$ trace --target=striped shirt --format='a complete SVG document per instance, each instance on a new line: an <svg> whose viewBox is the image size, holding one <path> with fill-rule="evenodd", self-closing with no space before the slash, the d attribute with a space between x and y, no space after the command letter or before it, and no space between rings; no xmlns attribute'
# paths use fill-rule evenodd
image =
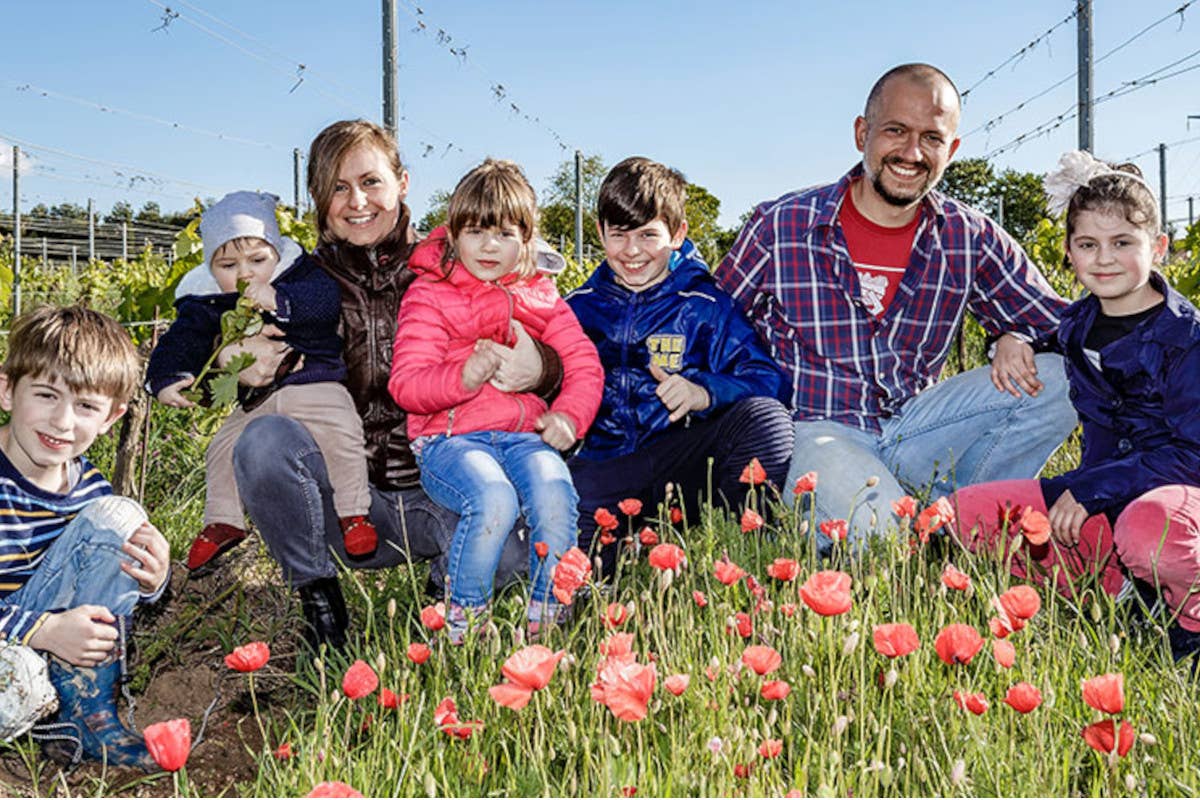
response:
<svg viewBox="0 0 1200 800"><path fill-rule="evenodd" d="M719 285L742 306L775 359L791 378L794 414L796 420L828 419L878 434L881 419L897 414L908 400L937 380L964 314L969 310L991 336L1013 331L1033 339L1056 328L1065 302L1054 292L1014 239L987 217L933 190L923 199L909 263L894 299L878 318L863 303L859 276L850 257L838 217L844 195L863 169L859 164L837 183L795 192L758 206L714 275Z"/></svg>
<svg viewBox="0 0 1200 800"><path fill-rule="evenodd" d="M73 466L78 478L67 493L57 494L40 489L23 477L4 453L0 450L0 639L9 639L25 645L49 614L48 609L30 609L6 603L5 598L23 587L42 563L48 548L58 537L69 522L90 502L100 497L112 494L112 487L96 467L81 456Z"/></svg>

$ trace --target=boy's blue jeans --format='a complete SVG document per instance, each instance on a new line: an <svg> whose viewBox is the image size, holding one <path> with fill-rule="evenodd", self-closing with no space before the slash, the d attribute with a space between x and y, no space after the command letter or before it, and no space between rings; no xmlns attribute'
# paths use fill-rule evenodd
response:
<svg viewBox="0 0 1200 800"><path fill-rule="evenodd" d="M795 422L795 449L783 496L790 504L795 498L791 490L797 478L810 470L819 473L814 496L817 521L840 518L850 521L848 543L860 541L865 535L887 529L894 521L891 504L911 490L931 485L931 499L944 496L963 486L998 480L1035 477L1078 421L1070 400L1061 356L1046 353L1035 356L1039 379L1045 386L1036 398L1022 392L1019 398L996 389L990 379L990 367L977 368L940 382L908 401L899 414L882 420L882 432L878 434L827 420ZM833 546L829 538L816 531L819 552L826 555ZM876 486L865 487L870 477L879 478Z"/></svg>
<svg viewBox="0 0 1200 800"><path fill-rule="evenodd" d="M420 439L415 449L425 491L436 502L461 515L450 546L448 569L452 601L462 606L481 607L491 599L495 575L506 540L518 516L523 515L530 527L529 560L533 602L540 603L548 599L553 570L562 554L576 544L578 496L563 458L536 434L486 431ZM545 559L539 558L533 546L543 541L549 548Z"/></svg>
<svg viewBox="0 0 1200 800"><path fill-rule="evenodd" d="M102 605L117 617L131 615L140 597L137 581L120 569L121 562L132 559L120 550L128 537L147 517L136 501L123 497L110 496L101 498L86 506L47 549L39 566L26 584L0 601L35 613L64 611L83 605Z"/></svg>

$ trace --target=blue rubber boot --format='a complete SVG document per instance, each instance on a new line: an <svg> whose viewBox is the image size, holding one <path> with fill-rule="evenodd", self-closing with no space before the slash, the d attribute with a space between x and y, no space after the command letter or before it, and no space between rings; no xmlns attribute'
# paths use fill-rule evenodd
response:
<svg viewBox="0 0 1200 800"><path fill-rule="evenodd" d="M116 702L125 671L124 649L127 620L118 618L118 641L109 660L97 667L81 667L72 665L53 656L48 657L49 677L58 694L60 707L56 717L35 727L34 738L41 742L44 753L57 762L73 766L84 760L100 761L108 764L138 768L146 772L159 771L158 767L145 746L143 737L125 727L118 716Z"/></svg>

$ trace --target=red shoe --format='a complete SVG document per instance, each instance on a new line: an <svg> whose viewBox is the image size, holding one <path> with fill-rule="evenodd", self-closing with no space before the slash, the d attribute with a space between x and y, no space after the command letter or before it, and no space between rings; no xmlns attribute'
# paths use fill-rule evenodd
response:
<svg viewBox="0 0 1200 800"><path fill-rule="evenodd" d="M374 554L378 545L378 535L375 527L366 516L358 515L340 518L339 522L344 536L344 547L348 555L357 558L365 558Z"/></svg>
<svg viewBox="0 0 1200 800"><path fill-rule="evenodd" d="M243 541L247 536L246 530L222 523L213 523L205 526L192 543L186 562L187 570L194 572L209 568L217 558Z"/></svg>

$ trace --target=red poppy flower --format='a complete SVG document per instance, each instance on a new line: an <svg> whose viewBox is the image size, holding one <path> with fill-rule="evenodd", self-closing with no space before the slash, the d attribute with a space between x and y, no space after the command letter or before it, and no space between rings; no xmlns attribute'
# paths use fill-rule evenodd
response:
<svg viewBox="0 0 1200 800"><path fill-rule="evenodd" d="M624 604L616 603L609 603L605 609L603 620L605 627L614 628L619 627L628 619L628 609Z"/></svg>
<svg viewBox="0 0 1200 800"><path fill-rule="evenodd" d="M270 651L267 643L256 641L235 648L232 652L225 656L225 664L231 669L242 672L255 672L266 664L270 656Z"/></svg>
<svg viewBox="0 0 1200 800"><path fill-rule="evenodd" d="M823 520L819 525L819 530L833 541L843 541L847 538L848 532L848 524L846 520L842 519Z"/></svg>
<svg viewBox="0 0 1200 800"><path fill-rule="evenodd" d="M478 720L463 721L458 718L456 704L451 698L447 697L434 709L434 720L436 725L449 736L464 740L469 738L473 735L474 731L483 727L482 721Z"/></svg>
<svg viewBox="0 0 1200 800"><path fill-rule="evenodd" d="M918 648L920 643L915 629L909 623L886 623L873 627L873 641L875 649L883 656L891 658L899 657L912 653Z"/></svg>
<svg viewBox="0 0 1200 800"><path fill-rule="evenodd" d="M294 756L293 748L290 742L284 742L277 747L273 752L274 757L279 760L288 760Z"/></svg>
<svg viewBox="0 0 1200 800"><path fill-rule="evenodd" d="M674 674L666 678L663 683L665 689L675 696L680 696L686 691L690 684L690 675L683 673Z"/></svg>
<svg viewBox="0 0 1200 800"><path fill-rule="evenodd" d="M638 790L636 786L628 785L622 787L621 791L623 796L628 798L636 795Z"/></svg>
<svg viewBox="0 0 1200 800"><path fill-rule="evenodd" d="M619 661L609 661L601 665L597 683L591 686L593 698L605 705L616 718L626 722L635 722L644 718L648 712L648 707L656 682L656 665L642 665L635 662L623 663Z"/></svg>
<svg viewBox="0 0 1200 800"><path fill-rule="evenodd" d="M545 688L553 674L565 651L554 652L541 645L533 645L521 649L509 657L502 667L502 673L508 681L491 687L488 692L498 704L517 710L524 708L532 697L533 692Z"/></svg>
<svg viewBox="0 0 1200 800"><path fill-rule="evenodd" d="M708 604L708 600L705 594L698 590L694 590L692 594L694 602L699 608L705 608Z"/></svg>
<svg viewBox="0 0 1200 800"><path fill-rule="evenodd" d="M577 547L572 547L565 553L561 557L553 572L553 592L556 599L564 605L570 605L573 601L574 593L585 584L592 571L591 565L586 555Z"/></svg>
<svg viewBox="0 0 1200 800"><path fill-rule="evenodd" d="M639 514L643 507L642 501L636 498L627 498L622 500L618 504L618 509L624 514L631 517Z"/></svg>
<svg viewBox="0 0 1200 800"><path fill-rule="evenodd" d="M344 675L342 683L342 693L351 700L357 700L375 691L379 683L378 677L373 668L360 659L354 662Z"/></svg>
<svg viewBox="0 0 1200 800"><path fill-rule="evenodd" d="M766 569L766 574L771 577L782 582L791 582L796 578L799 572L799 565L797 561L793 559L783 558L777 558Z"/></svg>
<svg viewBox="0 0 1200 800"><path fill-rule="evenodd" d="M760 676L768 674L779 668L782 663L782 657L773 647L761 645L753 645L745 648L741 657L742 662Z"/></svg>
<svg viewBox="0 0 1200 800"><path fill-rule="evenodd" d="M1133 727L1126 721L1121 721L1118 729L1113 720L1109 719L1086 726L1080 733L1088 745L1099 752L1107 754L1112 753L1115 747L1118 756L1124 757L1133 746L1135 735Z"/></svg>
<svg viewBox="0 0 1200 800"><path fill-rule="evenodd" d="M1008 689L1003 701L1017 711L1023 714L1029 713L1038 707L1042 701L1042 694L1037 688L1026 682L1021 682Z"/></svg>
<svg viewBox="0 0 1200 800"><path fill-rule="evenodd" d="M741 763L735 763L733 770L735 777L742 779L747 779L751 772L751 766Z"/></svg>
<svg viewBox="0 0 1200 800"><path fill-rule="evenodd" d="M816 471L809 471L797 478L793 491L797 495L814 491L817 485L818 475Z"/></svg>
<svg viewBox="0 0 1200 800"><path fill-rule="evenodd" d="M616 541L616 537L608 530L602 530L598 538L601 545L605 547L612 544Z"/></svg>
<svg viewBox="0 0 1200 800"><path fill-rule="evenodd" d="M761 694L764 699L770 701L776 701L785 699L791 691L791 686L787 681L781 680L772 680L764 682L761 688Z"/></svg>
<svg viewBox="0 0 1200 800"><path fill-rule="evenodd" d="M1087 679L1082 682L1083 699L1089 706L1104 713L1113 714L1121 713L1125 705L1125 700L1123 688L1123 675L1119 673L1110 673Z"/></svg>
<svg viewBox="0 0 1200 800"><path fill-rule="evenodd" d="M339 781L326 781L316 784L311 791L305 796L309 798L363 798L362 794L347 784Z"/></svg>
<svg viewBox="0 0 1200 800"><path fill-rule="evenodd" d="M428 629L432 631L436 631L442 629L445 625L444 603L439 603L435 605L425 606L420 613L420 619L423 625Z"/></svg>
<svg viewBox="0 0 1200 800"><path fill-rule="evenodd" d="M683 519L683 515L682 510L678 507L672 507L669 513L669 517L671 522L676 525L682 523Z"/></svg>
<svg viewBox="0 0 1200 800"><path fill-rule="evenodd" d="M735 583L745 576L745 571L726 557L724 557L714 563L714 577L723 584L728 586Z"/></svg>
<svg viewBox="0 0 1200 800"><path fill-rule="evenodd" d="M968 664L983 646L983 639L975 628L965 624L958 623L948 625L940 631L935 640L935 649L941 659L948 665L961 664Z"/></svg>
<svg viewBox="0 0 1200 800"><path fill-rule="evenodd" d="M891 507L894 514L898 517L904 519L912 519L916 514L916 500L912 497L907 495L897 500L892 502Z"/></svg>
<svg viewBox="0 0 1200 800"><path fill-rule="evenodd" d="M753 635L753 623L750 615L744 612L737 612L734 617L736 629L739 635L743 638L748 638Z"/></svg>
<svg viewBox="0 0 1200 800"><path fill-rule="evenodd" d="M191 728L189 719L181 718L149 725L142 731L146 747L155 762L165 771L176 772L186 764L190 751L191 743Z"/></svg>
<svg viewBox="0 0 1200 800"><path fill-rule="evenodd" d="M603 655L610 657L628 655L632 653L632 645L634 638L634 634L630 633L615 633L607 639L601 642L599 646L599 652Z"/></svg>
<svg viewBox="0 0 1200 800"><path fill-rule="evenodd" d="M769 759L777 757L782 751L782 741L777 739L771 739L767 738L761 743L758 749L759 754L765 759Z"/></svg>
<svg viewBox="0 0 1200 800"><path fill-rule="evenodd" d="M743 470L739 478L739 482L754 485L762 484L766 481L767 477L765 470L757 458L753 458Z"/></svg>
<svg viewBox="0 0 1200 800"><path fill-rule="evenodd" d="M1035 546L1044 544L1049 540L1051 527L1047 516L1041 512L1027 506L1020 516L1020 525L1021 531L1026 541Z"/></svg>
<svg viewBox="0 0 1200 800"><path fill-rule="evenodd" d="M1004 611L1010 619L1027 620L1036 615L1040 608L1040 598L1037 592L1033 587L1026 585L1018 585L1011 588L999 596L998 601Z"/></svg>
<svg viewBox="0 0 1200 800"><path fill-rule="evenodd" d="M955 690L953 693L954 700L959 707L976 715L981 715L987 711L989 704L984 694L980 693L965 694Z"/></svg>
<svg viewBox="0 0 1200 800"><path fill-rule="evenodd" d="M947 564L945 567L941 576L941 582L948 588L960 591L965 591L970 587L971 581L970 577L966 574L960 571L951 564Z"/></svg>
<svg viewBox="0 0 1200 800"><path fill-rule="evenodd" d="M796 613L796 604L788 602L780 604L779 611L786 617L790 618Z"/></svg>
<svg viewBox="0 0 1200 800"><path fill-rule="evenodd" d="M825 570L813 573L800 588L798 597L811 609L822 616L835 616L848 612L853 604L850 590L852 580L849 574L834 570Z"/></svg>
<svg viewBox="0 0 1200 800"><path fill-rule="evenodd" d="M534 545L535 552L539 559L545 559L549 553L549 545L545 542L536 542Z"/></svg>
<svg viewBox="0 0 1200 800"><path fill-rule="evenodd" d="M380 690L378 702L381 707L389 709L398 709L410 696L406 693L397 695L394 691L384 688Z"/></svg>
<svg viewBox="0 0 1200 800"><path fill-rule="evenodd" d="M648 556L648 563L653 567L660 570L677 570L685 563L686 555L682 548L672 543L662 543L653 547Z"/></svg>
<svg viewBox="0 0 1200 800"><path fill-rule="evenodd" d="M1022 620L1013 618L1005 619L998 617L991 617L988 623L989 629L993 636L999 639L1004 639L1012 633L1021 630L1025 624Z"/></svg>
<svg viewBox="0 0 1200 800"><path fill-rule="evenodd" d="M942 497L921 512L916 519L915 528L922 544L928 542L930 536L944 526L952 524L955 518L953 507L947 498Z"/></svg>
<svg viewBox="0 0 1200 800"><path fill-rule="evenodd" d="M610 531L614 530L618 527L619 523L616 517L606 509L602 507L596 510L593 516L594 520L601 530Z"/></svg>
<svg viewBox="0 0 1200 800"><path fill-rule="evenodd" d="M762 516L752 509L747 508L743 513L740 522L742 533L748 533L757 530L764 525L764 520Z"/></svg>
<svg viewBox="0 0 1200 800"><path fill-rule="evenodd" d="M1012 667L1015 662L1015 648L1010 642L1000 639L995 639L992 643L992 649L994 658L1001 667L1008 669Z"/></svg>
<svg viewBox="0 0 1200 800"><path fill-rule="evenodd" d="M426 645L422 643L409 643L406 653L407 658L416 664L423 664L430 658L431 652L430 648Z"/></svg>
<svg viewBox="0 0 1200 800"><path fill-rule="evenodd" d="M656 532L651 527L647 526L641 529L639 533L639 540L642 546L647 547L653 547L659 543L659 538Z"/></svg>

